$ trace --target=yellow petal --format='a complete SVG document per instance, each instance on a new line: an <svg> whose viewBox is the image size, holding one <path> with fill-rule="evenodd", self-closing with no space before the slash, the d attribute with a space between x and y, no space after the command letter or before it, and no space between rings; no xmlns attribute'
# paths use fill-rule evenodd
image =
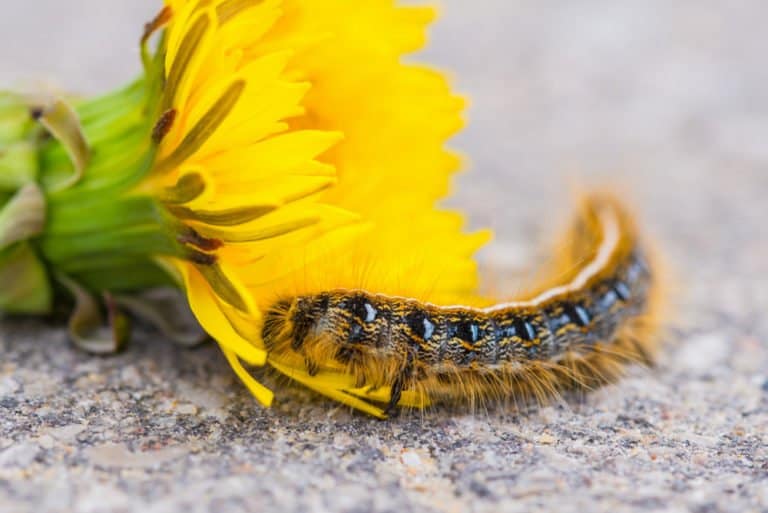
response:
<svg viewBox="0 0 768 513"><path fill-rule="evenodd" d="M382 419L387 418L382 409L345 392L339 385L350 384L350 378L342 374L327 374L311 376L301 369L285 365L276 360L270 361L270 365L288 377L303 384L309 388L317 392L341 403Z"/></svg>
<svg viewBox="0 0 768 513"><path fill-rule="evenodd" d="M220 304L210 288L198 271L192 265L186 264L177 266L182 273L186 289L192 310L204 329L213 336L224 349L234 352L251 365L261 366L265 364L267 356L264 350L256 347L252 343L240 336L223 313Z"/></svg>
<svg viewBox="0 0 768 513"><path fill-rule="evenodd" d="M237 353L229 349L221 348L230 365L241 380L258 401L265 407L271 406L274 396L272 392L254 379L242 365Z"/></svg>

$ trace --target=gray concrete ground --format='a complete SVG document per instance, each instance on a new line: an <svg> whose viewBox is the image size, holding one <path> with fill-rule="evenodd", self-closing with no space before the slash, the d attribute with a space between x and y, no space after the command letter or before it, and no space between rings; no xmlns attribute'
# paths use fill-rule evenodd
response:
<svg viewBox="0 0 768 513"><path fill-rule="evenodd" d="M676 272L676 313L659 366L651 371L636 370L619 384L590 395L583 404L567 403L528 412L493 411L470 414L441 410L380 423L299 391L282 392L276 408L263 411L234 379L215 346L186 352L149 333L140 334L126 352L113 358L91 358L70 347L61 328L34 320L5 322L0 329L0 511L204 511L481 512L768 511L768 209L768 68L765 57L765 1L693 1L445 0L443 21L435 30L429 59L456 71L458 87L472 96L471 125L456 143L473 158L473 173L461 177L455 203L470 212L475 225L492 224L499 236L483 257L486 267L514 272L533 260L547 235L565 217L571 184L611 182L627 189ZM154 8L151 0L124 2L29 0L5 5L0 23L0 83L20 85L44 78L65 88L92 91L122 82L136 70L135 33Z"/></svg>

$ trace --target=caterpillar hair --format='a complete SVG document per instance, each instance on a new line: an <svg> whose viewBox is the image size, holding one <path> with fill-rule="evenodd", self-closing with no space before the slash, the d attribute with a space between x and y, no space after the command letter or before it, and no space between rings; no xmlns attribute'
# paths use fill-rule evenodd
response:
<svg viewBox="0 0 768 513"><path fill-rule="evenodd" d="M280 299L267 311L262 331L263 341L271 354L289 354L304 361L310 376L327 366L341 367L362 387L388 387L391 391L385 413L391 413L405 391L413 391L433 401L526 400L544 401L567 389L591 389L619 378L628 363L651 364L656 347L657 273L630 214L616 198L605 193L585 196L567 240L565 262L560 264L554 283L524 299L482 307L434 304L363 290L334 290Z"/></svg>

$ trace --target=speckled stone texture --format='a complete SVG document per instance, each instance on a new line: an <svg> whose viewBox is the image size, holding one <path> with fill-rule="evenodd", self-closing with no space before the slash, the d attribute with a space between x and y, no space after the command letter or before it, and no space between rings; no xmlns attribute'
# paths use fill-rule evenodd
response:
<svg viewBox="0 0 768 513"><path fill-rule="evenodd" d="M361 416L299 390L281 391L275 409L262 410L236 381L215 346L183 351L156 335L141 331L123 355L98 359L78 352L67 342L63 328L36 320L3 320L0 330L0 512L95 511L476 512L767 512L768 504L768 101L765 28L768 6L764 1L568 0L447 0L427 58L455 71L459 88L472 96L471 125L455 143L473 159L473 173L461 176L453 203L469 211L475 226L491 224L499 236L482 257L488 275L513 276L536 261L549 237L567 219L569 194L575 186L608 182L626 191L674 272L672 325L657 369L634 369L625 381L576 401L519 413L501 410L464 413L440 409L383 422ZM0 35L0 84L17 86L43 79L66 88L93 91L122 82L137 71L135 37L154 9L153 1L31 0L3 5Z"/></svg>

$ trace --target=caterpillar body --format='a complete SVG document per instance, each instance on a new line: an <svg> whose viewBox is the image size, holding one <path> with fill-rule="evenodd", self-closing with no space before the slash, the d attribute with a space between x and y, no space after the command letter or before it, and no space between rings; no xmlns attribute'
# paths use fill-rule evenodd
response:
<svg viewBox="0 0 768 513"><path fill-rule="evenodd" d="M357 290L334 290L282 299L274 303L267 313L261 334L269 352L292 352L303 359L310 375L328 364L344 367L360 387L390 387L391 393L385 412L391 412L400 400L403 390L415 390L432 400L535 399L541 401L569 388L591 388L615 380L628 362L651 363L655 347L654 336L657 278L629 213L610 195L593 195L585 199L568 240L568 260L558 272L560 280L528 298L486 307L429 304L413 299Z"/></svg>

